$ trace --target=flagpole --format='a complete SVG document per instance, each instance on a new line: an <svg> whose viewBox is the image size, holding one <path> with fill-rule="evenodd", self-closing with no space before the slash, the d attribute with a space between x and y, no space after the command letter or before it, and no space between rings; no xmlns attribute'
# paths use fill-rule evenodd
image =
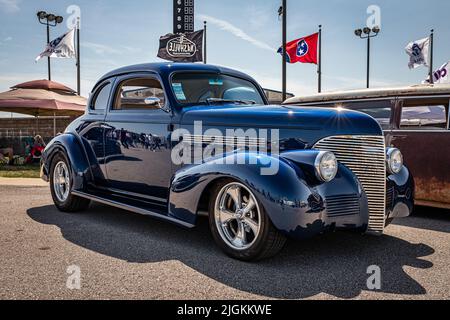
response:
<svg viewBox="0 0 450 320"><path fill-rule="evenodd" d="M77 91L78 95L81 95L81 87L80 64L80 17L77 17L77 60L76 64L77 68Z"/></svg>
<svg viewBox="0 0 450 320"><path fill-rule="evenodd" d="M319 54L318 73L318 93L321 93L322 91L322 25L319 25Z"/></svg>
<svg viewBox="0 0 450 320"><path fill-rule="evenodd" d="M207 21L204 21L204 64L207 64Z"/></svg>
<svg viewBox="0 0 450 320"><path fill-rule="evenodd" d="M48 63L48 80L51 81L51 60L49 56L47 57ZM48 20L47 21L47 46L50 42L50 28Z"/></svg>
<svg viewBox="0 0 450 320"><path fill-rule="evenodd" d="M282 98L283 102L286 100L287 96L287 65L286 56L287 34L287 0L283 0L282 5L282 59Z"/></svg>
<svg viewBox="0 0 450 320"><path fill-rule="evenodd" d="M431 30L430 41L430 71L429 69L430 84L434 84L434 78L433 74L434 72L433 65L434 43L434 29Z"/></svg>

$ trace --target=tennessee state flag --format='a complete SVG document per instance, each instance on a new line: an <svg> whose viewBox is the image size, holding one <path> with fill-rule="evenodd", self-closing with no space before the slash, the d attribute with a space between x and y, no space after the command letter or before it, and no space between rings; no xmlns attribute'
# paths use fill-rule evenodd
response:
<svg viewBox="0 0 450 320"><path fill-rule="evenodd" d="M288 63L298 63L296 62L305 63L318 64L318 47L319 33L316 33L309 36L292 41L286 44L286 58ZM282 54L282 47L279 47L278 53Z"/></svg>

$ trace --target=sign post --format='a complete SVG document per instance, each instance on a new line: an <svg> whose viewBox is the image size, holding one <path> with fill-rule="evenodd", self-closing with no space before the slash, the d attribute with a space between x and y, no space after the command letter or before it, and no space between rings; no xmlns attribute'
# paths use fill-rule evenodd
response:
<svg viewBox="0 0 450 320"><path fill-rule="evenodd" d="M195 28L194 17L194 0L174 0L174 34L194 32Z"/></svg>

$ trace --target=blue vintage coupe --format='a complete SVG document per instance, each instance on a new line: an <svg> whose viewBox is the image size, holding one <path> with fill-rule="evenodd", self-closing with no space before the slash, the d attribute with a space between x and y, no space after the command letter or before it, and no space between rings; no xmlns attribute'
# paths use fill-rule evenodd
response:
<svg viewBox="0 0 450 320"><path fill-rule="evenodd" d="M55 204L62 212L77 212L87 209L91 200L171 222L187 228L194 228L200 216L207 215L214 240L229 256L246 261L258 260L272 256L280 251L288 238L302 239L335 229L350 229L372 234L382 234L393 219L408 216L413 208L414 184L400 151L385 145L383 133L377 121L365 114L349 110L269 105L262 89L254 79L240 72L212 65L159 63L130 66L108 73L94 86L85 114L70 125L65 132L52 140L43 153L41 174L43 179L50 182L51 192Z"/></svg>

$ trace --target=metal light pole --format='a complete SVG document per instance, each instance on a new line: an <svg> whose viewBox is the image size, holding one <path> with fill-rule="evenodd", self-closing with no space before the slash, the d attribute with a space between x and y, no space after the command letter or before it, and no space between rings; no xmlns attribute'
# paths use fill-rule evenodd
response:
<svg viewBox="0 0 450 320"><path fill-rule="evenodd" d="M370 49L371 43L371 38L377 37L381 30L379 27L375 27L371 29L368 27L364 27L366 28L355 30L355 34L356 36L361 38L362 39L367 39L367 88L370 88L370 53L371 47Z"/></svg>
<svg viewBox="0 0 450 320"><path fill-rule="evenodd" d="M53 14L49 13L47 13L44 11L39 11L37 14L38 20L40 24L46 25L47 30L47 44L51 43L50 42L50 27L55 27L59 24L63 22L63 17L61 16L57 16ZM51 66L50 57L48 57L48 80L51 80Z"/></svg>

